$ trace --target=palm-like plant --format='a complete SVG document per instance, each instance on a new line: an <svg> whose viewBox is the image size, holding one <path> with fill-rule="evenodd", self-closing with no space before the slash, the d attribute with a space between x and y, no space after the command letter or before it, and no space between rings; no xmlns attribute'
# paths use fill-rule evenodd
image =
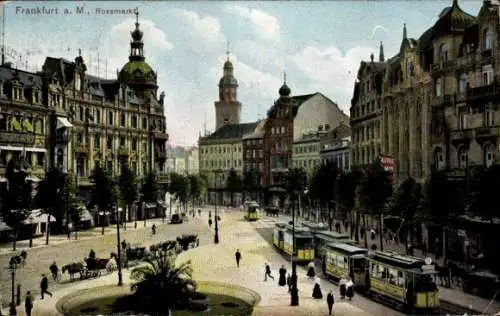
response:
<svg viewBox="0 0 500 316"><path fill-rule="evenodd" d="M148 306L149 312L169 312L174 309L187 307L190 298L194 292L196 284L192 277L193 270L191 266L191 260L175 266L175 256L172 251L162 251L149 258L145 261L145 265L133 269L129 278L137 282L130 288L135 291L135 297L142 307Z"/></svg>

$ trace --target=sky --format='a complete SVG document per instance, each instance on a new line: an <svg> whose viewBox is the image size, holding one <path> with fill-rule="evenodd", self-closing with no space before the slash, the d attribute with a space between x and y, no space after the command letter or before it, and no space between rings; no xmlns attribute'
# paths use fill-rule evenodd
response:
<svg viewBox="0 0 500 316"><path fill-rule="evenodd" d="M5 6L5 42L8 60L13 61L20 69L40 70L46 56L74 59L80 48L90 74L116 79L116 73L129 59L130 32L134 29L135 15L131 12L138 7L141 30L144 34L146 60L158 74L159 91L165 91L165 108L170 145L195 146L200 132L214 130L215 122L214 102L218 99L218 83L229 46L230 58L233 63L235 77L239 81L238 98L242 105L242 122L254 121L265 117L267 111L279 96L278 91L283 82L284 71L293 96L320 92L338 104L343 111L348 114L357 71L362 60L368 61L372 52L378 59L379 43L383 42L386 59L396 54L401 44L403 23L406 23L409 37L417 38L437 21L438 14L446 7L451 5L452 1L379 1L266 1L260 2L238 1L132 1L94 2L76 1L46 2L10 1ZM475 16L479 11L482 0L458 1L461 8ZM126 13L109 12L113 9L123 9ZM77 14L77 8L85 7L83 13ZM25 14L38 8L36 14Z"/></svg>

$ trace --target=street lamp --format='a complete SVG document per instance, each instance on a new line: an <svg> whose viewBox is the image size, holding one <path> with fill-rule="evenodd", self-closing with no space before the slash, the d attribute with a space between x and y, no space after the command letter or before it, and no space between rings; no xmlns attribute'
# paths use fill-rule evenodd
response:
<svg viewBox="0 0 500 316"><path fill-rule="evenodd" d="M295 208L292 203L292 241L293 245L292 256L292 261L291 290L290 289L291 297L291 306L299 306L299 301L297 283L297 262L296 258L297 254L296 248L295 227ZM300 200L300 195L299 198Z"/></svg>
<svg viewBox="0 0 500 316"><path fill-rule="evenodd" d="M121 266L121 251L120 230L120 217L118 205L118 201L116 198L115 203L115 209L117 221L117 226L116 224L117 230L117 257L116 259L118 271L118 286L122 286L123 284Z"/></svg>
<svg viewBox="0 0 500 316"><path fill-rule="evenodd" d="M13 257L11 257L9 264L9 269L11 273L11 299L9 311L9 315L17 315L16 307L15 294L15 279L16 271L18 267L18 263L17 258Z"/></svg>
<svg viewBox="0 0 500 316"><path fill-rule="evenodd" d="M215 218L215 228L214 243L217 244L219 243L218 224L218 220L217 205L217 197L218 179L217 175L216 173L215 182L215 202L214 206L215 206L214 212Z"/></svg>

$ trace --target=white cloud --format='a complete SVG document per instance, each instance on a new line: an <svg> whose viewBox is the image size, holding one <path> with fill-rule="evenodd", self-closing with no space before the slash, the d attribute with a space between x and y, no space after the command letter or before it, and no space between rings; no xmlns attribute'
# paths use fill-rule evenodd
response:
<svg viewBox="0 0 500 316"><path fill-rule="evenodd" d="M265 39L279 41L280 37L280 28L279 21L275 17L268 14L260 10L252 9L239 5L232 5L227 8L227 11L231 13L242 17L246 19L251 22L255 28L254 30L257 36Z"/></svg>
<svg viewBox="0 0 500 316"><path fill-rule="evenodd" d="M149 48L153 48L163 50L169 50L173 48L172 44L166 40L165 34L162 30L158 29L152 21L148 20L141 20L139 28L143 33L143 39L145 46ZM130 39L131 33L135 28L134 24L135 20L132 18L128 18L119 24L113 27L111 31L111 39L115 44L120 45L128 45Z"/></svg>
<svg viewBox="0 0 500 316"><path fill-rule="evenodd" d="M355 47L349 50L344 54L338 49L334 47L327 48L315 46L308 46L288 59L310 80L310 86L319 89L318 91L323 93L336 101L340 107L347 111L350 106L350 100L352 96L353 86L357 75L357 71L361 60L369 60L370 53L378 51L376 49L365 47Z"/></svg>
<svg viewBox="0 0 500 316"><path fill-rule="evenodd" d="M182 29L185 35L193 45L201 46L205 49L211 49L215 48L220 49L224 43L225 39L221 32L221 27L218 19L211 16L202 16L195 12L181 9L174 9L172 11L175 16L180 19L179 29ZM201 39L202 43L199 42Z"/></svg>

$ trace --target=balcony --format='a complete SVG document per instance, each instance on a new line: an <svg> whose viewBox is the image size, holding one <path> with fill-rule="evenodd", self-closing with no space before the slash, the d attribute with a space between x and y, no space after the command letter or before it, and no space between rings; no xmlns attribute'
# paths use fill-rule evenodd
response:
<svg viewBox="0 0 500 316"><path fill-rule="evenodd" d="M31 147L35 144L35 135L33 134L22 133L3 131L1 132L0 133L0 142L3 143L16 144L20 144L27 145Z"/></svg>
<svg viewBox="0 0 500 316"><path fill-rule="evenodd" d="M169 137L170 136L166 133L165 132L153 131L152 134L153 134L153 138L156 139L161 140L168 141Z"/></svg>
<svg viewBox="0 0 500 316"><path fill-rule="evenodd" d="M156 158L159 159L166 159L167 157L167 152L164 150L156 150Z"/></svg>
<svg viewBox="0 0 500 316"><path fill-rule="evenodd" d="M441 96L433 96L431 100L431 106L435 106L448 105L450 104L453 98L453 95L443 95Z"/></svg>
<svg viewBox="0 0 500 316"><path fill-rule="evenodd" d="M456 146L463 144L467 145L471 142L470 141L474 136L473 130L471 129L464 129L460 130L455 130L451 131L450 136L451 142Z"/></svg>
<svg viewBox="0 0 500 316"><path fill-rule="evenodd" d="M495 126L483 126L485 127L476 128L474 131L474 135L476 140L479 144L483 144L485 142L489 140L494 141L496 140L500 133L500 128Z"/></svg>
<svg viewBox="0 0 500 316"><path fill-rule="evenodd" d="M496 81L494 81L494 82L488 85L480 86L481 87L469 88L467 90L467 99L470 101L477 101L481 100L481 103L486 98L491 98L498 94L500 90Z"/></svg>
<svg viewBox="0 0 500 316"><path fill-rule="evenodd" d="M123 145L119 147L118 151L118 155L121 156L128 156L129 154L129 148L127 148L127 147Z"/></svg>
<svg viewBox="0 0 500 316"><path fill-rule="evenodd" d="M437 74L455 69L457 65L456 61L454 60L450 60L435 64L432 65L431 70L432 74Z"/></svg>
<svg viewBox="0 0 500 316"><path fill-rule="evenodd" d="M81 143L76 143L73 147L73 151L78 154L83 154L88 155L89 153L89 149L85 144Z"/></svg>

